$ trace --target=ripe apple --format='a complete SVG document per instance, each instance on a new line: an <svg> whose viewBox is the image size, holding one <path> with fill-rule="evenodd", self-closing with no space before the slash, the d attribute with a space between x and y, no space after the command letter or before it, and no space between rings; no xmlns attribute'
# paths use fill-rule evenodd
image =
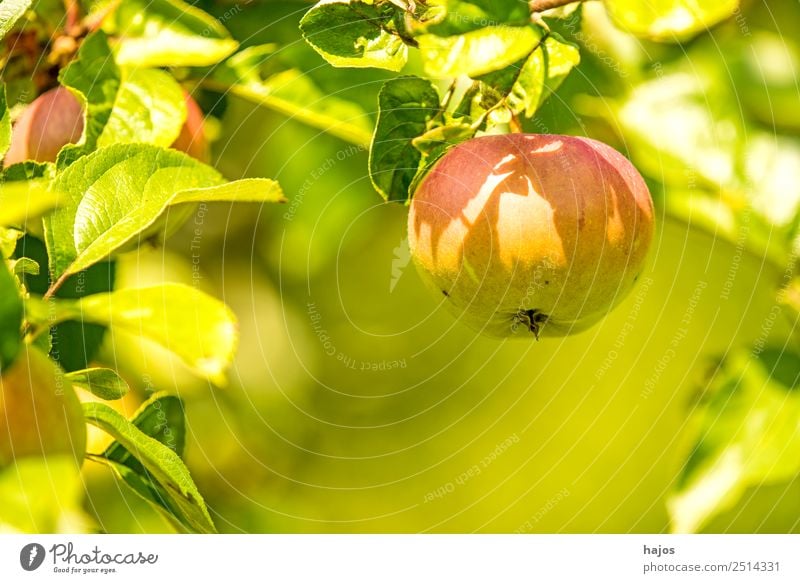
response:
<svg viewBox="0 0 800 583"><path fill-rule="evenodd" d="M57 87L42 94L27 106L14 125L10 147L4 159L5 166L29 160L41 162L54 162L60 149L67 144L78 142L83 131L83 115L81 105L71 92L64 87Z"/></svg>
<svg viewBox="0 0 800 583"><path fill-rule="evenodd" d="M3 162L5 167L28 160L40 162L54 162L61 148L70 143L76 143L82 135L84 124L82 108L77 98L65 87L57 87L42 94L27 106L13 127L11 144ZM204 131L204 117L202 111L196 102L188 93L184 93L187 110L187 118L172 147L204 162L209 161L208 146Z"/></svg>
<svg viewBox="0 0 800 583"><path fill-rule="evenodd" d="M202 110L194 99L188 93L184 91L184 95L187 111L187 117L179 135L174 142L171 147L187 154L198 160L205 162L209 162L209 157L208 144L205 133L205 128L204 115Z"/></svg>
<svg viewBox="0 0 800 583"><path fill-rule="evenodd" d="M19 354L11 366L0 375L0 469L8 466L16 459L27 457L60 454L74 455L80 461L85 453L86 428L81 406L73 388L60 369L44 354L32 347L26 347Z"/></svg>
<svg viewBox="0 0 800 583"><path fill-rule="evenodd" d="M531 335L562 336L585 329L602 318L627 295L642 270L653 235L654 213L650 194L641 176L627 159L611 147L591 139L556 135L515 134L480 137L460 144L445 154L421 182L411 202L408 225L410 251L425 280L443 296L443 301L467 324L491 336Z"/></svg>

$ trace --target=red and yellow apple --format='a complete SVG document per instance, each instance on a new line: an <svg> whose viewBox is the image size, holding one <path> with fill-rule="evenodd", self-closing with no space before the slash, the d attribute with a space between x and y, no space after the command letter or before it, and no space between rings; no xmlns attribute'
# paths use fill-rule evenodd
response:
<svg viewBox="0 0 800 583"><path fill-rule="evenodd" d="M553 135L515 134L478 137L455 147L444 155L422 180L412 199L408 222L409 242L412 255L424 278L463 322L490 336L561 336L583 330L602 318L625 297L642 271L653 236L654 214L651 197L642 177L625 157L608 145L586 138Z"/></svg>
<svg viewBox="0 0 800 583"><path fill-rule="evenodd" d="M60 149L67 144L77 142L82 135L84 122L81 105L69 90L64 87L57 87L42 94L27 106L14 124L10 146L4 160L5 166L30 160L41 162L54 162Z"/></svg>
<svg viewBox="0 0 800 583"><path fill-rule="evenodd" d="M2 164L7 167L13 164L30 160L41 162L55 162L58 153L65 145L78 142L82 134L84 125L83 110L77 98L66 87L57 87L42 94L26 107L13 126L11 144ZM204 162L209 161L208 145L204 129L204 115L198 104L188 93L184 92L187 111L187 117L172 147Z"/></svg>

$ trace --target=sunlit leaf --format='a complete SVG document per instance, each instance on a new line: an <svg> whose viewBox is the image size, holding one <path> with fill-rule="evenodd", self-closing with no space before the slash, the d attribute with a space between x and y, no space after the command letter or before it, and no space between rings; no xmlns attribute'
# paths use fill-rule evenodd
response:
<svg viewBox="0 0 800 583"><path fill-rule="evenodd" d="M76 59L60 72L59 81L74 92L81 96L85 110L85 121L83 134L79 144L67 144L59 153L57 162L59 167L67 166L79 158L91 152L96 148L98 140L111 115L120 84L120 72L112 56L106 35L101 30L91 34L82 42Z"/></svg>
<svg viewBox="0 0 800 583"><path fill-rule="evenodd" d="M16 280L8 268L6 261L0 256L0 371L2 371L13 362L21 346L21 331L23 316L23 306Z"/></svg>
<svg viewBox="0 0 800 583"><path fill-rule="evenodd" d="M298 121L320 129L354 144L365 146L369 144L371 137L372 123L365 111L355 103L326 93L316 86L309 76L300 70L292 68L265 73L261 70L269 62L274 62L276 46L270 45L261 45L242 50L214 70L214 82L231 93L269 108Z"/></svg>
<svg viewBox="0 0 800 583"><path fill-rule="evenodd" d="M9 111L7 107L6 90L5 85L0 85L0 158L5 155L10 145L11 139L11 123Z"/></svg>
<svg viewBox="0 0 800 583"><path fill-rule="evenodd" d="M87 421L107 432L141 463L148 476L153 478L167 498L171 507L185 525L194 532L205 533L217 532L203 499L183 462L173 450L143 432L133 424L111 408L101 403L85 403L83 407ZM92 456L92 458L102 462L102 456Z"/></svg>
<svg viewBox="0 0 800 583"><path fill-rule="evenodd" d="M0 183L0 225L6 226L17 225L23 225L28 221L40 217L58 206L61 198L58 194L50 189L48 182L39 180L32 181L17 181Z"/></svg>
<svg viewBox="0 0 800 583"><path fill-rule="evenodd" d="M379 6L354 0L349 2L326 2L318 4L307 13L300 22L300 29L306 41L313 47L331 64L338 67L374 67L397 71L402 69L407 59L407 46L400 37L387 31L386 27L399 9L391 4Z"/></svg>
<svg viewBox="0 0 800 583"><path fill-rule="evenodd" d="M107 23L107 31L116 34L120 39L116 47L117 60L120 64L153 67L206 66L218 63L235 51L238 45L219 21L200 9L180 0L124 0Z"/></svg>
<svg viewBox="0 0 800 583"><path fill-rule="evenodd" d="M116 400L121 398L128 393L129 389L127 382L118 375L114 370L106 368L89 368L68 373L65 375L72 385L88 391L100 398L106 400Z"/></svg>
<svg viewBox="0 0 800 583"><path fill-rule="evenodd" d="M32 0L3 0L0 4L0 39L4 38L11 30L17 22L31 6Z"/></svg>
<svg viewBox="0 0 800 583"><path fill-rule="evenodd" d="M375 188L385 199L404 201L410 196L409 188L419 168L422 154L413 144L413 140L426 132L428 122L440 112L439 93L429 81L415 77L402 77L385 83L379 95L379 116L370 153L369 167L371 180Z"/></svg>
<svg viewBox="0 0 800 583"><path fill-rule="evenodd" d="M528 26L517 27L503 26L491 26L460 35L445 37L433 35L423 35L418 38L419 48L425 64L425 69L429 75L440 78L464 75L476 77L504 68L529 55L541 40L542 32L538 27Z"/></svg>
<svg viewBox="0 0 800 583"><path fill-rule="evenodd" d="M155 223L170 205L200 200L221 201L279 202L284 200L279 186L273 180L251 179L229 183L214 169L182 153L143 144L128 145L121 144L102 149L79 160L59 175L52 188L65 193L67 199L62 207L46 219L48 249L50 256L50 272L54 279L76 273L109 256Z"/></svg>
<svg viewBox="0 0 800 583"><path fill-rule="evenodd" d="M222 302L194 288L180 284L164 284L159 286L140 288L126 288L107 293L90 295L78 300L56 300L48 307L38 308L34 302L30 305L41 314L49 312L50 320L90 322L109 326L111 331L120 330L157 343L177 355L196 373L220 385L225 384L224 371L232 361L238 338L235 316Z"/></svg>
<svg viewBox="0 0 800 583"><path fill-rule="evenodd" d="M169 147L177 138L186 119L187 111L182 89L172 76L163 71L154 69L133 69L125 73L116 98L111 115L97 142L98 148L115 144L140 142Z"/></svg>

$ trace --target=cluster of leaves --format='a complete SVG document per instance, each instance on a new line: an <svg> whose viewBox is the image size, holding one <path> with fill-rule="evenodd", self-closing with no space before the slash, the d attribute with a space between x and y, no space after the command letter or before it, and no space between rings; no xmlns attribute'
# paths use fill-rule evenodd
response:
<svg viewBox="0 0 800 583"><path fill-rule="evenodd" d="M171 148L188 117L184 91L210 79L216 89L237 93L285 111L290 100L269 88L270 77L292 75L287 66L265 78L254 71L259 55L269 54L269 48L257 47L238 52L238 44L215 18L179 0L85 2L86 16L77 22L79 3L14 0L0 6L0 35L5 36L0 93L0 157L10 148L13 118L39 93L57 84L68 89L84 107L84 129L79 143L64 145L54 163L24 162L5 166L0 174L0 370L12 366L24 343L32 343L49 353L64 368L73 387L91 392L97 399L113 401L128 393L128 384L111 368L97 366L96 353L106 329L127 330L169 349L195 373L221 386L236 349L237 327L234 315L223 303L193 287L171 283L148 288L114 289L114 258L146 241L162 240L191 217L198 202L283 202L280 186L272 180L253 178L229 182L213 167ZM112 435L115 440L103 453L87 452L87 459L109 465L126 485L157 508L179 529L197 533L216 530L203 500L182 460L185 422L180 398L156 393L130 421L107 405L95 402L83 405L86 421ZM0 521L14 527L27 511L5 503ZM323 107L292 106L313 122L325 116ZM0 482L12 486L21 467L7 469Z"/></svg>
<svg viewBox="0 0 800 583"><path fill-rule="evenodd" d="M579 2L529 2L516 0L337 0L318 2L300 22L304 38L331 64L338 67L376 67L399 72L407 66L410 47L418 51L426 77L408 76L387 80L379 95L379 114L370 149L370 173L374 187L387 200L408 202L418 181L447 149L480 133L520 127L519 116L530 118L580 61L578 46L565 40L548 22L570 18L574 25ZM677 41L729 16L738 3L734 1L708 8L696 7L697 3L674 0L645 5L627 0L606 0L607 9L622 27L640 36ZM442 82L447 89L443 99L436 85Z"/></svg>

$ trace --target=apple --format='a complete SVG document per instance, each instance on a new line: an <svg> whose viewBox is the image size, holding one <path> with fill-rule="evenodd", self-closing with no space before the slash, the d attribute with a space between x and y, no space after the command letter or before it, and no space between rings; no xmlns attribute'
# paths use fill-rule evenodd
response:
<svg viewBox="0 0 800 583"><path fill-rule="evenodd" d="M643 269L654 232L654 206L645 182L630 162L613 148L592 139L557 135L512 134L484 136L462 143L447 152L422 180L411 201L408 223L409 244L412 256L423 277L463 322L490 336L561 336L580 331L599 321L628 294Z"/></svg>
<svg viewBox="0 0 800 583"><path fill-rule="evenodd" d="M171 147L185 153L202 162L208 162L210 157L209 155L208 144L205 133L205 124L203 111L189 93L184 91L184 95L187 111L187 117L179 135L174 142Z"/></svg>
<svg viewBox="0 0 800 583"><path fill-rule="evenodd" d="M68 144L78 142L82 134L84 125L83 110L77 98L66 87L57 87L42 94L26 107L14 125L10 147L3 162L6 167L16 163L32 160L39 162L54 162L61 148ZM198 104L188 93L184 92L187 110L187 118L172 147L204 162L209 161L208 146L204 130L204 115Z"/></svg>
<svg viewBox="0 0 800 583"><path fill-rule="evenodd" d="M20 458L64 454L72 455L80 461L85 453L86 437L86 428L81 406L74 389L54 362L34 347L26 347L18 355L15 361L0 376L0 468L4 468Z"/></svg>
<svg viewBox="0 0 800 583"><path fill-rule="evenodd" d="M5 167L31 159L40 162L54 162L61 148L70 143L76 143L82 135L84 122L81 105L71 92L64 87L57 87L42 94L27 106L14 125L10 145L4 160Z"/></svg>

